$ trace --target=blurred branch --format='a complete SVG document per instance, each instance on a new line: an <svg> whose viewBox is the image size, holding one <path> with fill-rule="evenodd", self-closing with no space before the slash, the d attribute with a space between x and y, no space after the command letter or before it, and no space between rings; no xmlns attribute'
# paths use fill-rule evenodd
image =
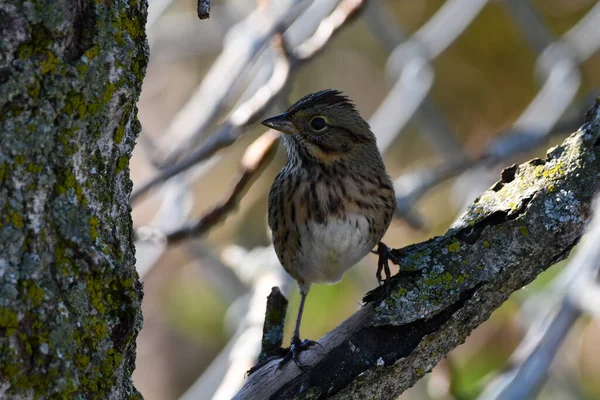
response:
<svg viewBox="0 0 600 400"><path fill-rule="evenodd" d="M451 0L444 3L436 13L416 32L406 41L397 46L392 52L388 59L386 69L388 73L396 82L369 121L373 131L377 136L378 145L381 151L385 151L400 134L402 129L421 107L433 85L435 72L430 62L451 44L469 25L487 3L487 0ZM440 122L442 118L437 118L436 127L442 127L442 131L435 129L424 129L424 133L430 135L430 142L434 147L441 148L437 143L443 143L458 154L462 154L462 150L449 129L443 128ZM426 121L427 115L421 114L419 120ZM386 24L382 21L381 28L385 28ZM436 109L430 104L428 110Z"/></svg>
<svg viewBox="0 0 600 400"><path fill-rule="evenodd" d="M322 51L337 32L348 23L351 22L364 5L367 0L342 0L329 16L324 18L313 35L297 47L294 51L295 64L299 64L310 60Z"/></svg>
<svg viewBox="0 0 600 400"><path fill-rule="evenodd" d="M525 398L533 398L541 388L547 377L552 361L565 337L582 312L585 303L574 301L585 287L595 286L600 268L600 211L600 197L596 197L594 211L594 217L588 228L584 242L568 267L575 266L578 272L577 278L569 284L564 292L560 308L549 324L543 324L540 328L535 323L511 358L511 368L494 379L481 396L481 400L505 400Z"/></svg>
<svg viewBox="0 0 600 400"><path fill-rule="evenodd" d="M588 283L578 290L574 290L571 294L571 301L583 312L595 318L600 318L600 275Z"/></svg>
<svg viewBox="0 0 600 400"><path fill-rule="evenodd" d="M541 88L513 125L512 130L529 132L530 144L544 139L567 110L577 95L581 82L580 65L596 51L600 45L600 34L597 28L600 23L600 3L596 4L582 19L559 39L542 48L550 40L554 40L536 9L527 5L515 6L515 1L511 0L506 3L512 13L522 12L516 19L518 26L538 55L536 62L536 71L542 82ZM484 186L490 185L492 177L489 168L483 166L467 171L455 184L456 192L460 193L467 204Z"/></svg>
<svg viewBox="0 0 600 400"><path fill-rule="evenodd" d="M593 198L599 188L597 178L600 168L600 101L588 115L588 119L582 128L549 152L544 160L538 159L513 167L503 175L503 180L480 196L452 226L445 235L392 252L397 262L408 270L420 270L421 274L395 275L387 287L378 288L366 295L367 305L319 341L323 348L309 350L302 354L301 361L312 368L302 372L291 362L276 372L277 362L273 361L251 375L235 399L260 399L292 398L300 394L347 399L379 398L394 399L429 371L448 352L458 345L515 291L531 281L541 272L566 257L583 234L591 212Z"/></svg>
<svg viewBox="0 0 600 400"><path fill-rule="evenodd" d="M201 20L209 18L210 14L210 0L198 0L197 12L198 16Z"/></svg>
<svg viewBox="0 0 600 400"><path fill-rule="evenodd" d="M551 31L543 21L542 17L530 0L504 0L505 4L512 16L517 22L528 44L535 53L539 54L555 40L554 36Z"/></svg>
<svg viewBox="0 0 600 400"><path fill-rule="evenodd" d="M255 10L244 20L231 28L225 38L223 51L215 61L197 89L185 105L172 120L164 135L161 148L164 152L162 157L169 164L174 164L185 154L196 147L206 134L207 129L216 121L221 114L228 98L244 73L258 56L267 43L278 33L283 32L293 21L301 6L307 3L306 0L284 0L275 4L270 3L264 7L259 7Z"/></svg>
<svg viewBox="0 0 600 400"><path fill-rule="evenodd" d="M176 175L209 158L218 151L230 145L238 139L248 125L254 123L276 99L284 88L293 69L310 60L320 53L335 34L352 19L364 4L365 0L346 0L341 2L329 16L323 20L313 35L301 44L290 55L285 46L279 39L275 47L281 50L277 54L276 65L270 80L247 101L234 110L226 122L222 124L218 131L207 139L200 148L179 163L161 170L158 174L147 182L142 184L132 193L131 200L133 204L146 192Z"/></svg>
<svg viewBox="0 0 600 400"><path fill-rule="evenodd" d="M468 158L461 143L456 137L443 116L428 96L433 85L435 72L431 61L450 45L470 24L486 4L488 0L479 0L475 2L468 0L452 0L445 3L417 32L406 41L404 33L390 17L390 13L383 2L377 1L369 3L365 17L368 26L375 38L392 51L388 59L386 68L389 74L396 80L393 87L370 119L370 123L377 136L378 146L382 152L386 151L399 136L410 119L414 118L432 147L437 150L451 166L464 165ZM424 223L421 217L401 195L398 199L398 212L413 228L422 228Z"/></svg>
<svg viewBox="0 0 600 400"><path fill-rule="evenodd" d="M399 44L407 39L407 35L395 19L388 2L383 0L373 0L368 3L363 14L363 18L370 32L377 41L389 52L393 51Z"/></svg>
<svg viewBox="0 0 600 400"><path fill-rule="evenodd" d="M194 222L167 234L166 237L168 244L174 244L179 241L193 236L197 236L201 235L220 221L225 216L236 207L240 199L246 192L262 171L264 166L270 161L276 150L276 145L279 140L279 134L273 130L269 130L262 135L251 144L246 151L242 159L240 171L231 191L224 199L209 212Z"/></svg>
<svg viewBox="0 0 600 400"><path fill-rule="evenodd" d="M528 131L508 131L492 140L478 157L453 160L447 162L438 167L426 167L403 175L394 182L397 201L396 215L403 217L409 215L415 203L426 193L446 180L456 176L471 168L479 166L494 165L511 158L539 147L548 142L552 136L574 131L583 121L583 117L575 117L558 124L545 136L533 135ZM410 224L420 229L420 225ZM584 103L586 109L591 105ZM585 110L582 110L579 114L583 115Z"/></svg>
<svg viewBox="0 0 600 400"><path fill-rule="evenodd" d="M275 43L275 47L279 50L276 57L275 66L268 82L263 86L249 99L238 107L220 127L217 132L209 137L200 148L179 163L161 170L157 175L132 192L131 202L135 203L141 196L156 186L209 158L222 149L229 146L239 138L247 126L255 122L256 118L260 115L276 100L276 96L282 91L289 76L290 66L279 38Z"/></svg>
<svg viewBox="0 0 600 400"><path fill-rule="evenodd" d="M544 332L537 332L538 338L537 342L523 360L513 360L519 364L513 366L509 371L505 372L493 382L478 399L485 400L505 400L533 398L541 388L547 377L548 371L560 345L571 328L581 314L580 310L566 298L557 314Z"/></svg>
<svg viewBox="0 0 600 400"><path fill-rule="evenodd" d="M289 279L281 267L274 251L271 247L265 248L256 248L250 251L233 246L223 251L223 260L251 287L251 292L242 300L247 306L242 313L239 326L236 332L222 351L198 380L181 396L180 400L193 400L210 398L214 400L230 400L241 387L246 373L253 365L261 349L261 339L264 325L265 305L265 300L274 287L287 287Z"/></svg>

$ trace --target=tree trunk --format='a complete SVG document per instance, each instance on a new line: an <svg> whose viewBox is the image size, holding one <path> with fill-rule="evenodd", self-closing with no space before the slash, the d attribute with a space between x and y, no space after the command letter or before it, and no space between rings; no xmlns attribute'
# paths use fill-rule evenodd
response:
<svg viewBox="0 0 600 400"><path fill-rule="evenodd" d="M148 56L144 27L146 18L146 1L36 0L7 0L0 5L0 398L17 398L120 399L141 397L130 380L135 364L135 339L142 325L141 306L142 290L136 273L129 200L131 190L128 163L140 126L136 116L136 106Z"/></svg>

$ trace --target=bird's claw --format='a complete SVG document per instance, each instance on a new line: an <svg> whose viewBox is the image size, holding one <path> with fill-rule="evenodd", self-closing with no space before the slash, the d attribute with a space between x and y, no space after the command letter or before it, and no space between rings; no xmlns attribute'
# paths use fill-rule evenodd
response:
<svg viewBox="0 0 600 400"><path fill-rule="evenodd" d="M378 255L378 268L376 274L377 281L380 286L389 280L391 273L389 263L390 259L397 264L395 257L391 254L391 250L388 246L381 242L378 243L377 249L373 252ZM384 271L386 276L385 280L382 280L382 271Z"/></svg>
<svg viewBox="0 0 600 400"><path fill-rule="evenodd" d="M288 352L279 363L278 368L276 369L281 369L290 359L303 371L305 370L306 366L300 362L299 357L300 353L305 350L315 345L322 346L317 342L309 339L301 340L298 338L293 338Z"/></svg>

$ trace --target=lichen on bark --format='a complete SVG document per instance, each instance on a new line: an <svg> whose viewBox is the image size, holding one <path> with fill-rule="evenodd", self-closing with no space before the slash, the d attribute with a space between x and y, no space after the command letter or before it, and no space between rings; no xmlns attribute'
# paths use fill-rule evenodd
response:
<svg viewBox="0 0 600 400"><path fill-rule="evenodd" d="M136 106L148 57L145 28L147 1L10 0L0 4L0 161L0 394L5 398L37 397L68 398L140 398L131 380L135 362L135 339L142 322L140 307L142 290L136 273L129 200L132 185L129 175L128 161L140 129Z"/></svg>

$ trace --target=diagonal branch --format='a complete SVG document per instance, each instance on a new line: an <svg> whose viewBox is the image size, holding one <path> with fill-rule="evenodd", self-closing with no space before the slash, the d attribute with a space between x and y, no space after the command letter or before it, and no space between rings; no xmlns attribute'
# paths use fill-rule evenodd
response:
<svg viewBox="0 0 600 400"><path fill-rule="evenodd" d="M246 128L257 120L273 103L282 92L292 72L298 67L311 60L323 51L328 43L339 30L351 22L364 5L366 0L344 0L336 7L332 13L321 22L315 33L289 54L285 43L279 38L275 39L276 58L274 71L268 82L257 91L255 95L235 109L226 121L219 128L216 133L212 135L196 150L179 162L163 169L155 176L135 189L131 197L131 202L135 203L147 192L171 178L208 159L218 152L234 143L243 133Z"/></svg>
<svg viewBox="0 0 600 400"><path fill-rule="evenodd" d="M135 203L143 195L156 186L215 155L218 151L231 145L241 136L244 130L258 118L276 99L283 89L289 77L290 69L290 64L285 54L285 50L281 38L277 37L273 42L276 53L274 70L269 80L249 99L238 107L220 127L216 133L209 137L203 145L179 163L166 167L155 176L143 183L132 193L131 202Z"/></svg>
<svg viewBox="0 0 600 400"><path fill-rule="evenodd" d="M168 244L173 244L179 241L193 236L197 236L202 234L216 224L238 205L239 200L246 192L254 181L259 177L261 172L271 159L276 150L276 145L279 140L279 133L270 129L254 141L245 152L241 162L240 172L229 194L209 212L197 220L177 230L167 234L166 237Z"/></svg>
<svg viewBox="0 0 600 400"><path fill-rule="evenodd" d="M457 346L516 290L529 283L540 273L568 255L582 235L589 219L592 201L599 187L600 161L600 102L590 111L583 127L558 146L549 151L545 159L535 159L504 171L502 180L481 195L451 227L446 234L393 252L404 269L422 271L415 276L394 276L388 291L378 288L366 296L368 304L335 329L320 339L321 347L303 353L301 361L312 367L303 373L291 362L278 372L275 360L253 373L235 399L262 399L293 398L301 394L315 398L363 399L367 398L394 399L428 372L451 350Z"/></svg>

